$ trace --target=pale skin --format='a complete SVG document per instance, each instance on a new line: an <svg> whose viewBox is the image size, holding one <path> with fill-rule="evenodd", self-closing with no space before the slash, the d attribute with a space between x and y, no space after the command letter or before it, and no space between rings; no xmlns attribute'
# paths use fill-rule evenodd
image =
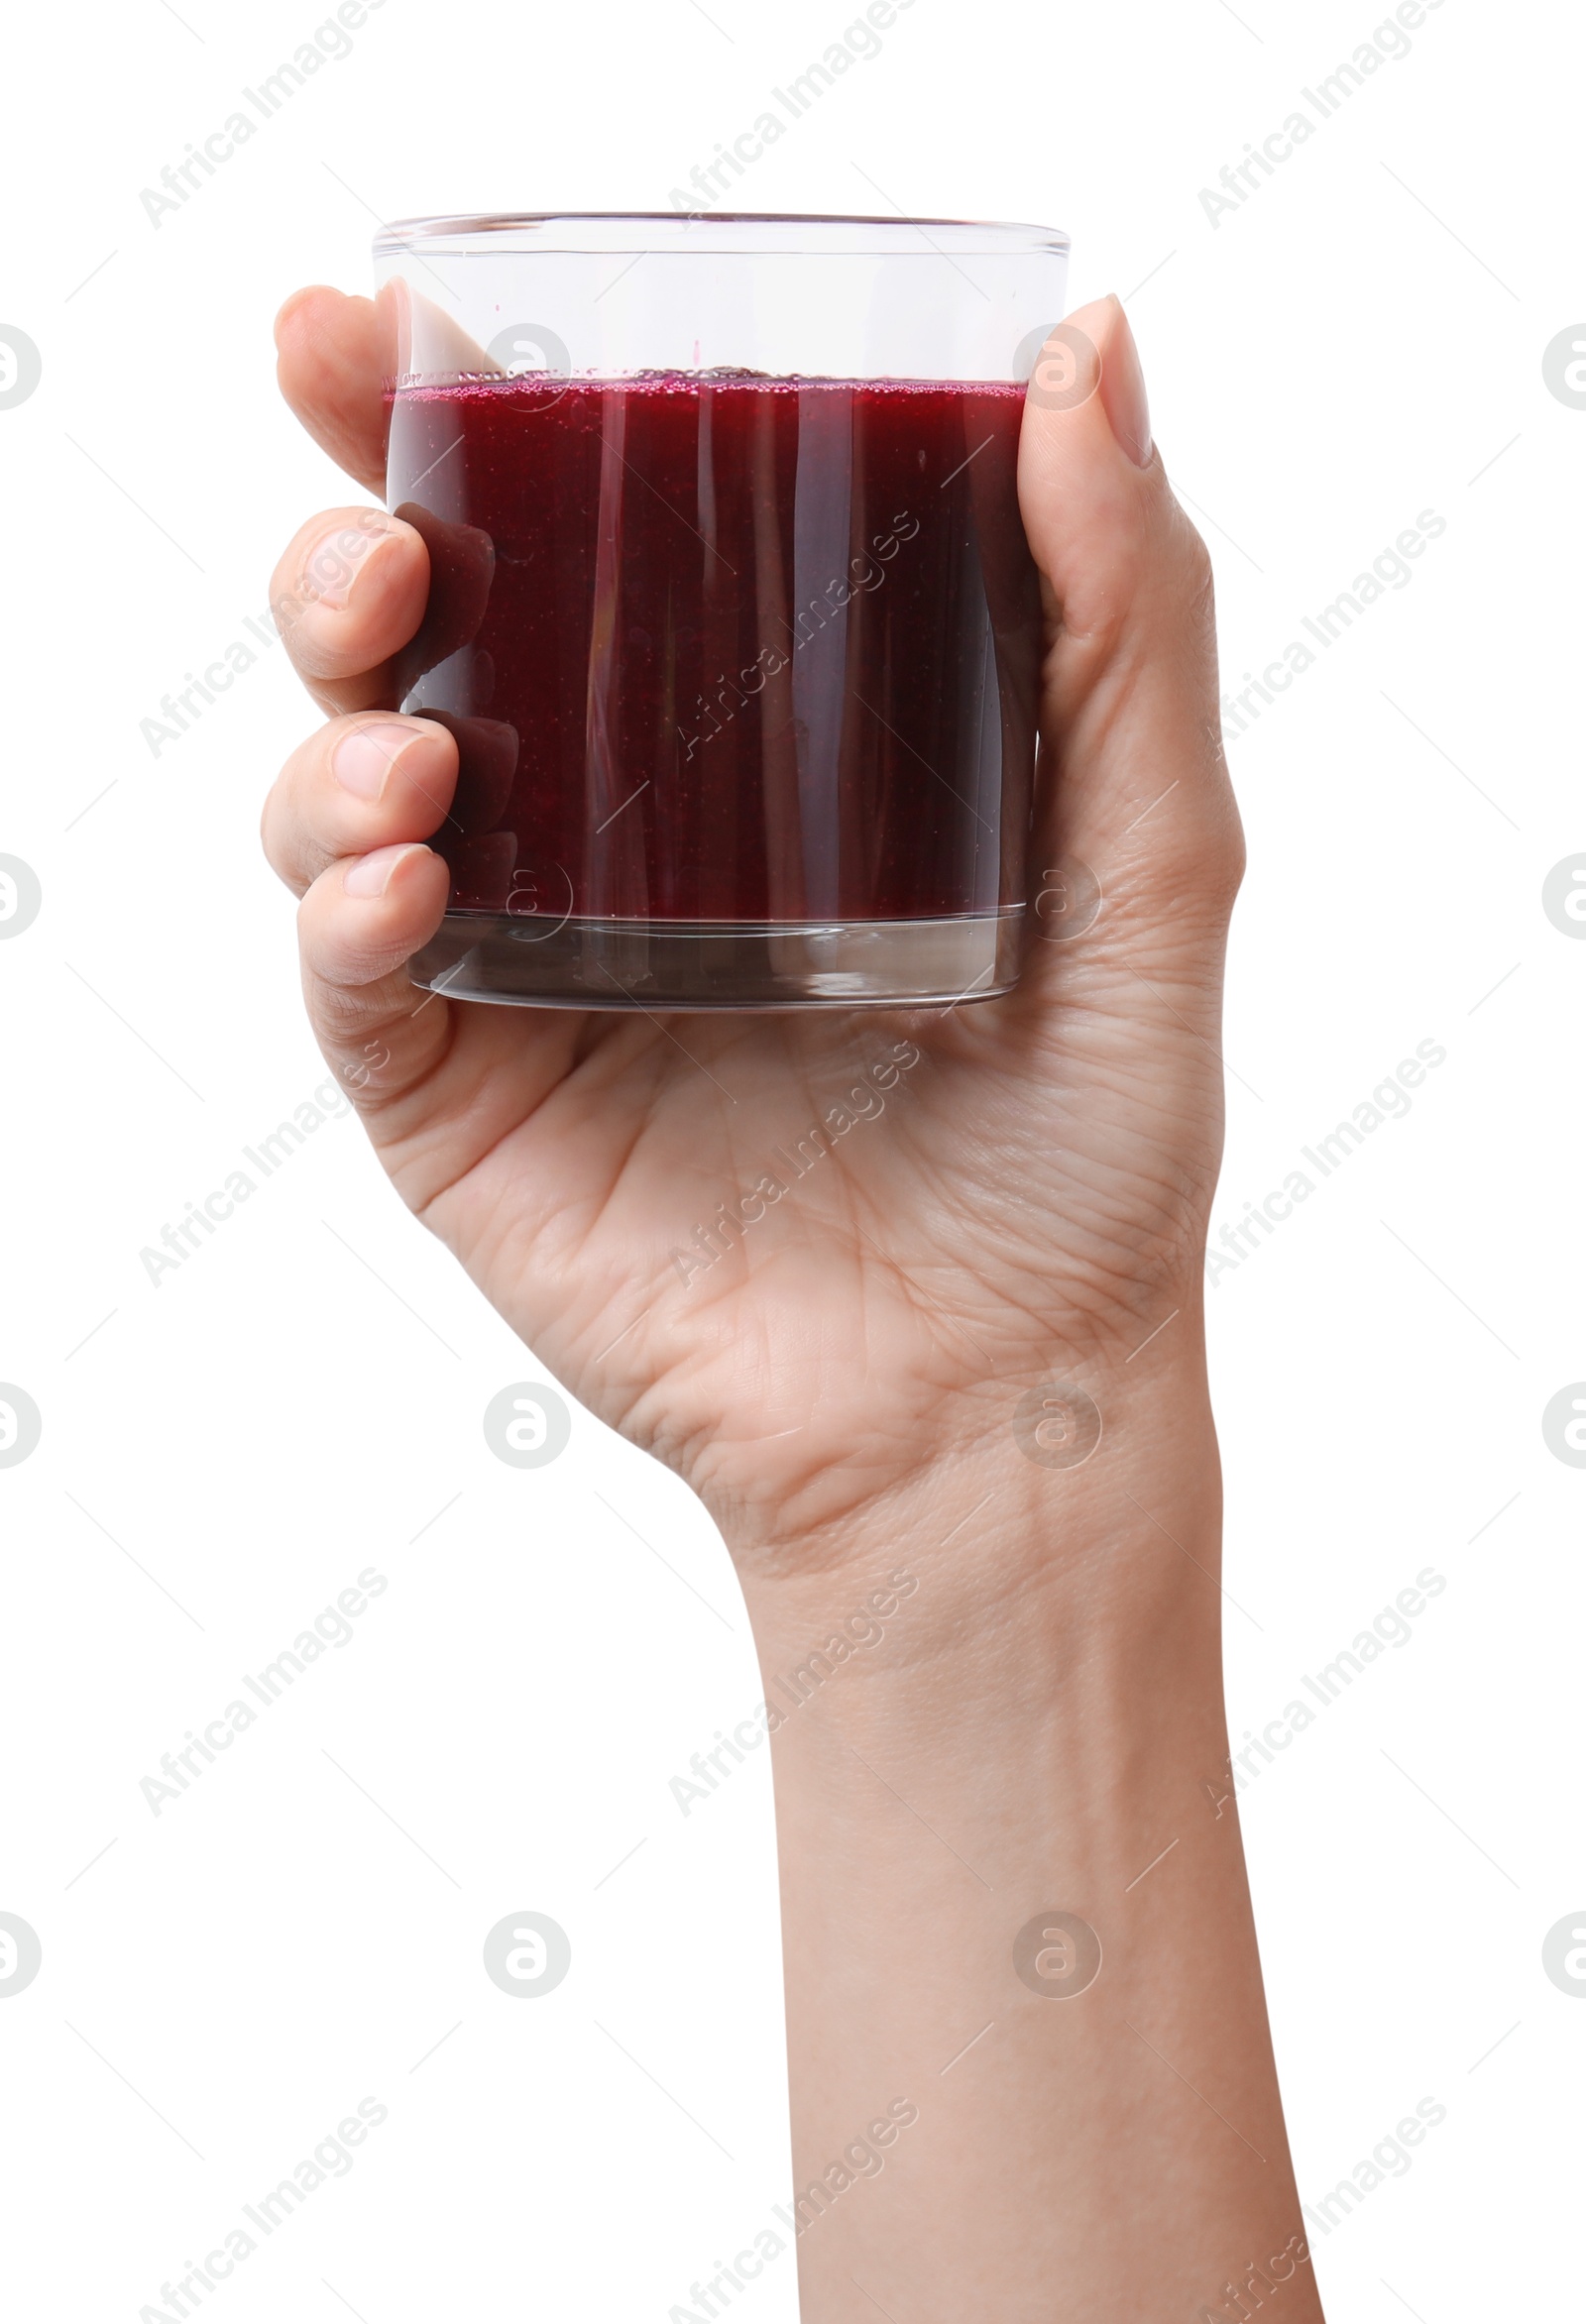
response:
<svg viewBox="0 0 1586 2324"><path fill-rule="evenodd" d="M446 731L394 714L388 662L419 625L429 569L418 534L391 517L329 598L306 576L321 543L356 524L366 505L315 516L293 537L273 583L295 664L328 719L289 758L264 810L265 849L299 903L303 987L313 1028L396 1186L551 1373L596 1414L676 1470L700 1495L735 1556L767 1684L800 1666L898 1570L918 1586L774 1736L796 2190L827 2182L797 2247L805 2324L944 2324L963 2315L1150 2324L1277 2308L1286 2324L1320 2318L1284 2129L1227 1761L1220 1670L1220 1481L1203 1358L1200 1268L1222 1138L1220 975L1243 846L1220 744L1209 564L1152 446L1139 356L1113 299L1071 318L1098 352L1080 401L1026 409L1019 494L1049 612L1032 902L1055 866L1090 866L1105 898L1092 926L1064 941L1038 941L1014 995L948 1011L666 1018L463 1005L413 989L403 965L441 921L448 873L434 850L457 768ZM369 493L384 491L387 321L369 302L308 289L278 320L282 388L308 430ZM674 1255L900 1044L918 1053L873 1112L710 1267L679 1269ZM1077 1384L1102 1412L1102 1440L1079 1468L1028 1459L1011 1424L1021 1396L1046 1383ZM1014 1973L1018 1932L1057 1911L1096 1931L1103 1962L1084 1992L1062 1998ZM889 2142L870 2137L896 2101L918 2115ZM872 2158L831 2172L855 2140Z"/></svg>

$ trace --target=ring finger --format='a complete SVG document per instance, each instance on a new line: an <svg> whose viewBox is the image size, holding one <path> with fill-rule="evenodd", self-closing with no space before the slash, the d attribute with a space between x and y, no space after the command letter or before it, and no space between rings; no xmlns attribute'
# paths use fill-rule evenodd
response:
<svg viewBox="0 0 1586 2324"><path fill-rule="evenodd" d="M334 719L306 739L289 757L265 802L261 833L267 860L300 898L330 863L395 844L430 838L447 821L458 774L458 748L450 729L434 720L380 711Z"/></svg>

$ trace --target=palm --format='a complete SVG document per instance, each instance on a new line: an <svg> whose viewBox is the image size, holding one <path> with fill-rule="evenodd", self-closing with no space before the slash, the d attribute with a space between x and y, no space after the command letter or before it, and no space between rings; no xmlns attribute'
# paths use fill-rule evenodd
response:
<svg viewBox="0 0 1586 2324"><path fill-rule="evenodd" d="M306 978L321 1041L335 1060L359 1053L373 1029L394 1060L363 1099L370 1134L402 1196L462 1260L493 1304L589 1407L681 1470L736 1541L770 1543L849 1518L928 1466L944 1438L1004 1425L1017 1393L1058 1370L1084 1379L1125 1358L1189 1290L1221 1137L1216 1002L1223 924L1237 869L1237 834L1207 715L1215 699L1202 552L1154 470L1126 470L1099 411L1027 414L1020 498L1050 606L1043 729L1050 766L1035 868L1081 862L1098 874L1106 899L1092 927L1064 943L1038 941L1020 990L1003 1000L938 1011L728 1017L563 1014L418 999L397 964L438 919L444 878L411 904L428 926L394 947L387 973ZM283 377L308 422L368 482L379 466L369 399L295 382L284 338ZM387 699L377 663L412 632L412 596L361 679L319 685L326 708L362 709ZM1172 654L1143 659L1137 624L1162 617L1164 593L1182 629ZM304 947L341 904L333 869L308 888ZM1129 491L1152 491L1159 538L1143 545ZM372 326L339 315L350 346Z"/></svg>
<svg viewBox="0 0 1586 2324"><path fill-rule="evenodd" d="M952 1407L995 1409L1054 1367L1083 1371L1135 1322L1138 1341L1174 1304L1164 1296L1192 1241L1193 1201L1214 1163L1217 1125L1215 1060L1187 1056L1179 1029L1142 1022L1144 990L1098 932L1088 957L1070 959L1062 1011L1020 996L956 1012L730 1020L538 1017L462 1005L449 1054L404 1105L423 1104L418 1135L375 1117L375 1139L400 1192L463 1261L494 1305L588 1406L676 1464L740 1538L809 1531L889 1491L946 1437Z"/></svg>

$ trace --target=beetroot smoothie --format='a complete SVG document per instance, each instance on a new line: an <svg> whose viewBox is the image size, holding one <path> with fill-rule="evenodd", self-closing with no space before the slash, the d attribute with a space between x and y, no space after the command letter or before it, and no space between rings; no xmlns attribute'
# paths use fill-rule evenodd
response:
<svg viewBox="0 0 1586 2324"><path fill-rule="evenodd" d="M424 533L432 556L431 608L398 675L403 709L441 719L457 732L464 769L452 815L434 841L452 869L451 914L551 923L853 924L991 915L1023 901L1040 641L1040 596L1015 498L1023 387L661 373L609 381L489 377L399 387L391 400L390 505Z"/></svg>

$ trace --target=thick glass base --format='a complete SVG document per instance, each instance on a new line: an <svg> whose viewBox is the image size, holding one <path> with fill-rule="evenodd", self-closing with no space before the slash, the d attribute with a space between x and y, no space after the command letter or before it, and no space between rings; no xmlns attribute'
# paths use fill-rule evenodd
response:
<svg viewBox="0 0 1586 2324"><path fill-rule="evenodd" d="M996 913L952 919L806 924L644 922L572 918L549 928L541 918L449 913L436 936L408 964L414 984L461 999L589 1010L762 1011L950 1005L1004 994L1016 981L1021 959L1022 906Z"/></svg>

